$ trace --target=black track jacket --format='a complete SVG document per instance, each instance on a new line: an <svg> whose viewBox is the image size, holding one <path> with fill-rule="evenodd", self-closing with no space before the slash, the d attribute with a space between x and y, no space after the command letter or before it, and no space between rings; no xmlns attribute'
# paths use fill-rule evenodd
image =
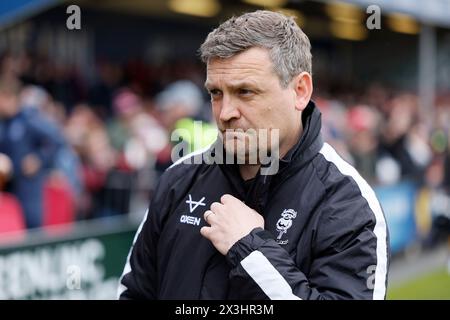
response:
<svg viewBox="0 0 450 320"><path fill-rule="evenodd" d="M303 133L298 142L280 162L278 174L272 175L257 175L252 184L246 188L236 165L210 164L185 164L188 157L177 162L162 175L145 218L136 235L119 287L119 299L385 299L389 257L388 232L383 212L373 190L351 165L344 161L321 137L321 115L312 100L302 114ZM200 228L205 225L203 214L213 202L220 202L220 196L230 194L240 199L263 216L265 221L265 230L257 228L233 245L226 256L219 253L209 241L201 236Z"/></svg>

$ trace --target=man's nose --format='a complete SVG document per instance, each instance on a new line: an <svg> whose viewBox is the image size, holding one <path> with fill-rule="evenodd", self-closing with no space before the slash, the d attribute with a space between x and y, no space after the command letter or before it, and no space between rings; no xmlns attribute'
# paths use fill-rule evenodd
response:
<svg viewBox="0 0 450 320"><path fill-rule="evenodd" d="M220 113L220 120L224 122L226 122L232 120L233 118L237 119L240 117L240 113L236 104L235 105L236 102L227 95L224 95L222 102L222 105Z"/></svg>

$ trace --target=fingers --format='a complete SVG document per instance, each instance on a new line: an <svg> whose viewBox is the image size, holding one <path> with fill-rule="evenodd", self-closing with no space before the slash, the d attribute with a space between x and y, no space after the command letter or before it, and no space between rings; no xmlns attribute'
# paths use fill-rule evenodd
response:
<svg viewBox="0 0 450 320"><path fill-rule="evenodd" d="M209 240L211 240L211 229L213 228L209 227L207 227L205 226L200 229L200 234L204 237Z"/></svg>
<svg viewBox="0 0 450 320"><path fill-rule="evenodd" d="M234 200L236 200L238 199L229 194L224 194L221 198L220 200L222 204L225 204Z"/></svg>
<svg viewBox="0 0 450 320"><path fill-rule="evenodd" d="M208 218L212 218L209 216L214 215L214 212L210 210L206 210L208 211L205 211L204 215L204 219L208 224L212 224L208 221Z"/></svg>
<svg viewBox="0 0 450 320"><path fill-rule="evenodd" d="M229 194L224 194L221 198L220 200L222 205L229 205L240 206L244 205L245 207L245 203L239 199Z"/></svg>
<svg viewBox="0 0 450 320"><path fill-rule="evenodd" d="M214 213L218 213L221 209L223 206L223 204L218 202L213 202L210 207L210 210L214 212Z"/></svg>

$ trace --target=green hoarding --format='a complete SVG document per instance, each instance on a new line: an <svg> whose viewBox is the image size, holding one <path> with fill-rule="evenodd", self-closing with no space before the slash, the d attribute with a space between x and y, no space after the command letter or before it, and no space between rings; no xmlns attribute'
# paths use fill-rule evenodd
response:
<svg viewBox="0 0 450 320"><path fill-rule="evenodd" d="M0 299L115 299L119 280L131 245L137 229L136 225L124 219L113 219L80 223L64 229L59 228L31 233L22 243L6 246L0 246Z"/></svg>

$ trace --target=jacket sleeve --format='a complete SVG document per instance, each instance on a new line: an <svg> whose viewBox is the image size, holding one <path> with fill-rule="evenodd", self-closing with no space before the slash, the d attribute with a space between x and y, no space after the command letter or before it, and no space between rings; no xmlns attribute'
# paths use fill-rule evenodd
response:
<svg viewBox="0 0 450 320"><path fill-rule="evenodd" d="M296 254L309 254L311 263L307 274L302 271L288 252L275 241L271 233L260 228L256 228L249 234L236 243L228 252L227 258L232 267L230 276L237 285L240 291L245 293L244 299L281 299L285 300L298 299L385 299L386 271L387 255L377 260L377 245L386 245L387 237L378 242L374 229L376 225L376 219L367 204L357 205L350 200L324 207L321 215L317 224L317 229L312 231L312 248L297 248Z"/></svg>
<svg viewBox="0 0 450 320"><path fill-rule="evenodd" d="M168 210L167 206L170 201L165 201L168 196L168 184L166 181L164 174L155 189L156 191L151 201L150 205L140 226L136 234L119 284L118 293L118 298L122 300L137 299L157 299L157 263L156 258L158 241L162 226L162 221L163 217Z"/></svg>

